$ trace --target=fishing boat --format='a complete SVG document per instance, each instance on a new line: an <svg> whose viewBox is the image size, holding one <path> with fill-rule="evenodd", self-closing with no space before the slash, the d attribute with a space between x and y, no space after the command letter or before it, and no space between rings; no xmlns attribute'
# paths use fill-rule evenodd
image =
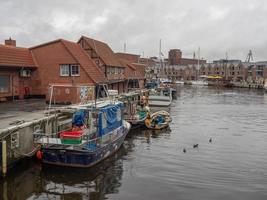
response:
<svg viewBox="0 0 267 200"><path fill-rule="evenodd" d="M41 149L39 153L43 163L62 166L75 167L90 167L98 163L116 152L120 148L123 143L125 138L131 127L129 123L122 119L122 114L123 102L117 102L113 104L107 103L106 105L94 108L88 108L85 106L76 106L77 110L73 113L72 126L70 130L59 132L53 135L42 135L36 142L41 145Z"/></svg>
<svg viewBox="0 0 267 200"><path fill-rule="evenodd" d="M158 130L166 128L170 125L169 124L172 120L169 113L163 110L161 111L159 111L152 114L148 114L146 121L145 119L145 124L147 128L155 130Z"/></svg>
<svg viewBox="0 0 267 200"><path fill-rule="evenodd" d="M146 94L141 94L136 92L132 92L127 94L121 95L123 96L125 100L124 101L125 106L124 113L124 119L132 125L132 128L136 128L144 125L144 122L147 116L147 112L149 111L149 107L147 105L147 99L145 95Z"/></svg>
<svg viewBox="0 0 267 200"><path fill-rule="evenodd" d="M148 98L148 104L151 110L152 109L154 111L164 110L168 111L171 104L172 99L172 95L171 88L166 89L162 88L157 88L157 90L152 90L151 93Z"/></svg>
<svg viewBox="0 0 267 200"><path fill-rule="evenodd" d="M130 107L130 113L127 113L127 115L125 115L125 120L131 124L132 128L136 128L141 126L144 125L145 120L147 117L147 111L150 109L147 107L143 107L137 106L136 108L134 104L131 104Z"/></svg>

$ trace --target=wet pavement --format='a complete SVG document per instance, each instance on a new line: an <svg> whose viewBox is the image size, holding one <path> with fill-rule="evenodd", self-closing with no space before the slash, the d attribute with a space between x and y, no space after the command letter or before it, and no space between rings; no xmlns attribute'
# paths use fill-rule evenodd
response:
<svg viewBox="0 0 267 200"><path fill-rule="evenodd" d="M21 122L25 122L44 117L44 112L43 112L46 108L47 106L44 99L30 99L28 100L17 100L10 102L4 102L0 103L0 131L8 127L13 125L18 124Z"/></svg>

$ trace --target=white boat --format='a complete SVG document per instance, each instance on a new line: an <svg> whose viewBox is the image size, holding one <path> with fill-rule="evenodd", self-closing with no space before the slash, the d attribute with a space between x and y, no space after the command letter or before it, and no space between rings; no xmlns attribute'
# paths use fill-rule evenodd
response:
<svg viewBox="0 0 267 200"><path fill-rule="evenodd" d="M208 82L206 81L201 80L197 80L195 81L191 81L192 85L196 85L207 86L208 84Z"/></svg>
<svg viewBox="0 0 267 200"><path fill-rule="evenodd" d="M174 82L179 85L184 85L184 81L179 80L181 81L177 80L179 81Z"/></svg>
<svg viewBox="0 0 267 200"><path fill-rule="evenodd" d="M172 92L170 92L164 93L164 90L162 89L159 90L161 91L154 91L154 93L150 95L149 94L148 101L149 107L155 111L153 108L157 108L155 109L158 110L162 109L166 110L166 108L168 109L170 107L172 99Z"/></svg>
<svg viewBox="0 0 267 200"><path fill-rule="evenodd" d="M191 81L192 85L196 85L207 86L208 85L207 76L203 75L201 75L200 77L199 75L199 80Z"/></svg>
<svg viewBox="0 0 267 200"><path fill-rule="evenodd" d="M108 90L109 97L110 96L117 96L118 94L118 90Z"/></svg>

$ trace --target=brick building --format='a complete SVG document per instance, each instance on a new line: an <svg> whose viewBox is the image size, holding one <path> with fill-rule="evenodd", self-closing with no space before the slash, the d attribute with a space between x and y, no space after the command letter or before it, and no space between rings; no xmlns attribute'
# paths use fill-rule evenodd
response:
<svg viewBox="0 0 267 200"><path fill-rule="evenodd" d="M267 62L256 62L252 63L237 61L239 60L233 60L235 61L221 62L217 62L205 64L202 64L200 68L199 73L202 75L220 75L224 80L236 82L245 82L243 81L254 83L263 83L264 79L267 78Z"/></svg>
<svg viewBox="0 0 267 200"><path fill-rule="evenodd" d="M106 43L93 39L83 36L78 40L78 44L84 49L87 54L97 65L101 70L105 76L106 80L108 81L108 85L109 89L111 89L118 90L119 94L125 90L125 67L119 60L116 55L110 47Z"/></svg>
<svg viewBox="0 0 267 200"><path fill-rule="evenodd" d="M169 65L191 65L198 64L198 62L201 64L207 63L206 62L206 60L201 59L198 61L198 59L192 58L183 58L182 55L182 51L179 49L171 49L169 52L168 57Z"/></svg>
<svg viewBox="0 0 267 200"><path fill-rule="evenodd" d="M127 90L129 89L136 88L144 88L145 80L145 72L147 65L140 63L139 64L140 56L140 55L125 53L116 53L116 55L119 59L122 64L124 65L126 70L125 77L126 78L125 83Z"/></svg>
<svg viewBox="0 0 267 200"><path fill-rule="evenodd" d="M81 48L79 44L65 40L61 39L56 40L30 48L33 57L39 69L32 75L31 80L35 83L32 92L33 95L44 95L48 98L49 96L48 89L50 85L55 85L59 87L64 86L62 89L58 89L58 92L53 91L57 96L55 100L58 102L79 102L77 92L77 88L72 86L93 86L105 82L105 78L103 74L93 60L88 57L85 51Z"/></svg>
<svg viewBox="0 0 267 200"><path fill-rule="evenodd" d="M16 47L16 41L11 39L5 40L5 45L0 45L0 100L4 101L7 99L22 99L30 96L32 91L32 87L33 85L30 77L32 73L36 71L37 67L33 60L30 50L26 48Z"/></svg>

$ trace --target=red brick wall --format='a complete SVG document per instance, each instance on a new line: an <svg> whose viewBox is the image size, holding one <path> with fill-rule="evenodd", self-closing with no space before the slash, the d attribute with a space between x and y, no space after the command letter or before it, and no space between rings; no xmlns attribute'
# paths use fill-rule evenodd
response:
<svg viewBox="0 0 267 200"><path fill-rule="evenodd" d="M26 95L26 90L27 91L29 92L27 95L31 95L32 93L32 85L29 83L31 83L30 78L23 78L19 76L19 70L1 70L0 73L0 75L4 75L9 76L9 86L10 84L9 91L6 93L0 93L0 97L6 97L17 96L21 99L25 97L23 96Z"/></svg>
<svg viewBox="0 0 267 200"><path fill-rule="evenodd" d="M170 65L175 65L180 64L180 61L182 57L182 52L178 49L171 49L169 52L169 57L168 57Z"/></svg>
<svg viewBox="0 0 267 200"><path fill-rule="evenodd" d="M181 58L179 64L184 65L190 65L194 64L197 65L198 64L198 60L196 59ZM205 64L206 62L206 60L199 60L199 64Z"/></svg>
<svg viewBox="0 0 267 200"><path fill-rule="evenodd" d="M93 82L84 71L80 65L80 76L74 77L66 77L60 76L60 64L79 64L66 49L61 42L56 42L33 49L32 50L33 56L36 61L39 69L35 71L32 75L32 82L34 85L33 90L33 94L38 95L47 95L48 91L49 84L71 84L84 85L93 84Z"/></svg>

